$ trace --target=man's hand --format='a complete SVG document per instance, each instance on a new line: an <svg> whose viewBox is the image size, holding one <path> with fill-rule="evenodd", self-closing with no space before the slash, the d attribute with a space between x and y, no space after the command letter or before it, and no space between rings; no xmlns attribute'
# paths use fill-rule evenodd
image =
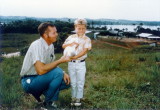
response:
<svg viewBox="0 0 160 110"><path fill-rule="evenodd" d="M63 78L66 84L69 85L70 81L70 78L68 74L64 73L64 77Z"/></svg>
<svg viewBox="0 0 160 110"><path fill-rule="evenodd" d="M71 61L71 58L69 57L63 56L58 60L62 63L63 63Z"/></svg>
<svg viewBox="0 0 160 110"><path fill-rule="evenodd" d="M76 60L77 58L77 56L74 56L69 58L72 60Z"/></svg>

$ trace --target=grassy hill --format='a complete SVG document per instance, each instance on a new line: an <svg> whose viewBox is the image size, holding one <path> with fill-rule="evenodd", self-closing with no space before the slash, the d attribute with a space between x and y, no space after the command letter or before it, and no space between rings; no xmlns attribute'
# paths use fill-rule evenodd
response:
<svg viewBox="0 0 160 110"><path fill-rule="evenodd" d="M33 41L39 38L39 34L28 34L14 33L11 33L7 34L2 34L1 42L0 40L1 46L0 51L3 52L9 53L13 52L20 51L21 47L22 49L23 47L28 45Z"/></svg>
<svg viewBox="0 0 160 110"><path fill-rule="evenodd" d="M84 97L85 97L82 108L97 108L120 109L156 109L160 108L160 66L156 62L158 57L160 59L160 52L148 52L146 53L128 50L117 47L104 43L100 41L93 41L93 49L89 52L87 60L87 70L85 88L85 92ZM19 75L24 57L16 57L14 58L4 59L4 61L0 64L1 68L0 70L3 74L2 78L0 95L2 98L3 108L25 109L31 109L35 108L36 104L35 99L31 96L28 95L23 92L20 82L20 77ZM70 98L71 96L70 89L64 91L60 93L60 98L61 108L70 108ZM67 72L67 63L59 65ZM63 54L56 54L58 59Z"/></svg>

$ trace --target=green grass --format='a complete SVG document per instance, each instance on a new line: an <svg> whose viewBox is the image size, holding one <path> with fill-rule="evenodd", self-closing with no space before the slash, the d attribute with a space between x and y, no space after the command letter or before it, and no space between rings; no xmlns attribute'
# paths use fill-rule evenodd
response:
<svg viewBox="0 0 160 110"><path fill-rule="evenodd" d="M25 46L29 44L40 37L39 36L38 34L27 34L15 33L11 33L9 34L2 34L2 38L0 42L1 44L1 46L0 51L3 52L9 53L13 52L17 52L18 51Z"/></svg>
<svg viewBox="0 0 160 110"><path fill-rule="evenodd" d="M124 109L156 109L160 108L160 83L159 85L160 79L160 66L155 63L159 60L160 56L160 52L150 52L146 53L140 52L140 53L127 50L106 44L102 43L98 41L93 44L93 49L89 52L87 60L87 68L85 88L84 97L85 98L83 108L93 108ZM35 99L31 96L26 95L23 91L20 82L20 77L19 75L21 67L23 61L23 57L17 57L13 58L5 59L1 64L1 70L3 74L2 81L2 85L0 95L2 96L3 106L8 108L19 109L33 109L36 105ZM70 99L71 95L70 90L61 91L60 96L60 102L62 108L70 108ZM67 63L65 63L60 65L60 67L67 71ZM56 54L58 59L62 54Z"/></svg>

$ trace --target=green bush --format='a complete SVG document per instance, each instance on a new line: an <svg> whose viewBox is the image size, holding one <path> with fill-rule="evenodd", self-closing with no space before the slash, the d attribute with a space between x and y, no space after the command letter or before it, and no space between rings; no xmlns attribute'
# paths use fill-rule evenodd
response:
<svg viewBox="0 0 160 110"><path fill-rule="evenodd" d="M20 51L20 54L23 56L25 56L28 50L29 46L27 46L23 47Z"/></svg>
<svg viewBox="0 0 160 110"><path fill-rule="evenodd" d="M151 46L147 45L143 45L143 46L136 47L132 49L132 52L135 53L143 53L154 52L158 52L156 51L160 50L160 46L156 47Z"/></svg>

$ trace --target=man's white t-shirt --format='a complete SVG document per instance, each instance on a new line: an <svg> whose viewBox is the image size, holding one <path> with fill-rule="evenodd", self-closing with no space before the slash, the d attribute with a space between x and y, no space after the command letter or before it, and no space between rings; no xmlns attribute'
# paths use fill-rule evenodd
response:
<svg viewBox="0 0 160 110"><path fill-rule="evenodd" d="M54 51L54 46L53 44L49 45L47 43L41 36L40 39L37 40L32 43L29 48L25 56L22 67L20 75L22 76L27 75L37 75L37 72L36 72L34 64L37 62L35 61L39 61L45 64L47 64L53 62L55 58Z"/></svg>

